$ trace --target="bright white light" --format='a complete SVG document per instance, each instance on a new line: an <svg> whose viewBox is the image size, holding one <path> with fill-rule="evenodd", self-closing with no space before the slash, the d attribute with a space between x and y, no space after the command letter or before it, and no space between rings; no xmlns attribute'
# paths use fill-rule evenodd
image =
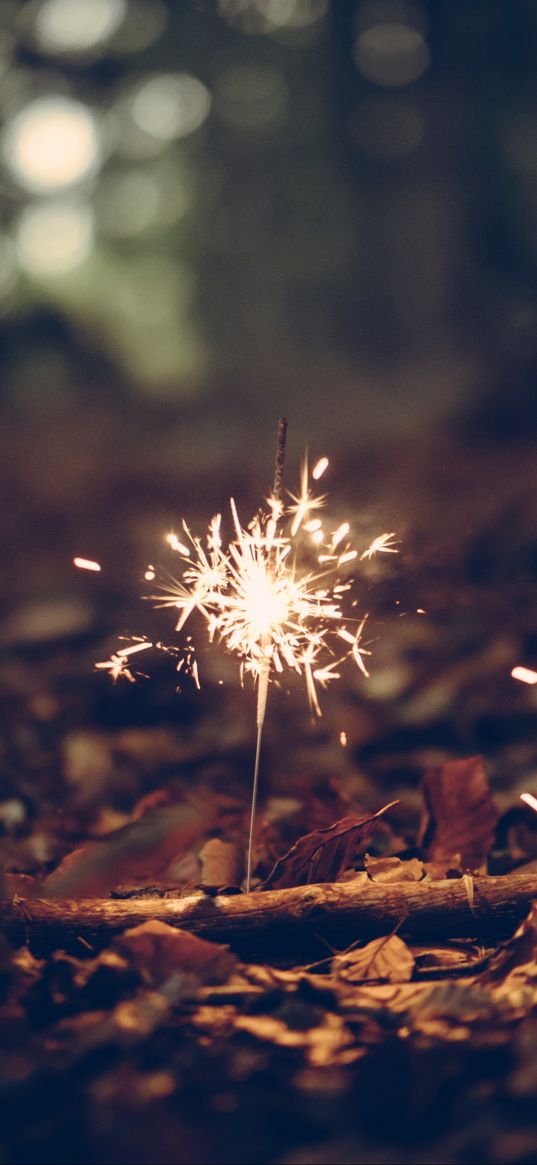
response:
<svg viewBox="0 0 537 1165"><path fill-rule="evenodd" d="M74 567L93 572L101 572L101 565L96 561L77 556L73 560Z"/></svg>
<svg viewBox="0 0 537 1165"><path fill-rule="evenodd" d="M30 103L9 122L4 133L3 152L6 163L19 184L34 193L42 194L51 193L78 183L96 171L100 161L100 142L96 119L87 107L74 99L58 96L38 98Z"/></svg>
<svg viewBox="0 0 537 1165"><path fill-rule="evenodd" d="M200 127L207 117L211 106L211 96L205 85L195 77L185 73L155 75L140 86L132 102L132 117L136 124L146 133L159 140L168 141L191 134Z"/></svg>
<svg viewBox="0 0 537 1165"><path fill-rule="evenodd" d="M537 811L537 799L532 794L528 793L524 793L520 795L521 799L533 809Z"/></svg>
<svg viewBox="0 0 537 1165"><path fill-rule="evenodd" d="M71 53L84 52L92 49L112 36L122 23L128 10L126 0L44 0L36 15L36 32L39 39L46 47L54 51Z"/></svg>
<svg viewBox="0 0 537 1165"><path fill-rule="evenodd" d="M29 206L21 213L16 230L16 249L19 265L28 275L44 278L64 275L79 266L91 251L94 237L93 215L90 207L80 201L54 200Z"/></svg>
<svg viewBox="0 0 537 1165"><path fill-rule="evenodd" d="M312 478L315 480L319 480L326 470L328 466L329 462L328 458L325 456L319 459L315 465L312 471Z"/></svg>
<svg viewBox="0 0 537 1165"><path fill-rule="evenodd" d="M423 36L418 30L402 23L386 22L376 24L364 30L359 36L355 46L355 59L359 69L366 78L377 84L396 87L402 87L416 80L426 70L430 63L430 53Z"/></svg>
<svg viewBox="0 0 537 1165"><path fill-rule="evenodd" d="M527 684L532 685L537 683L537 672L522 666L515 666L511 672L511 677Z"/></svg>

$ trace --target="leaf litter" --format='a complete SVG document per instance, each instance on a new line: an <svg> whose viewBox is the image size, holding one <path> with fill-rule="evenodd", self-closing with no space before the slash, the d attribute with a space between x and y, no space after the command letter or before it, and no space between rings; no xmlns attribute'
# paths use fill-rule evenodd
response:
<svg viewBox="0 0 537 1165"><path fill-rule="evenodd" d="M393 1138L412 1137L418 1147L424 1131L397 1099L412 1084L416 1115L427 1110L433 1080L441 1088L447 1070L450 1082L446 1115L437 1123L445 1138L455 1101L462 1108L474 1088L482 1087L496 1106L522 1105L522 1124L537 1087L529 1049L537 1020L537 925L535 906L510 939L486 949L475 939L416 945L395 931L365 943L358 934L347 950L331 950L316 964L278 967L278 933L274 933L274 963L245 963L230 948L153 919L121 933L98 953L81 947L79 956L56 949L37 959L28 947L2 951L0 1029L5 1052L0 1104L7 1141L21 1160L41 1133L37 1117L46 1102L51 1145L64 1135L69 1109L89 1112L94 1161L106 1160L108 1126L125 1113L124 1146L134 1161L151 1161L155 1142L146 1131L157 1122L166 1160L177 1163L270 1160L256 1154L254 1128L231 1117L250 1105L266 1145L281 1145L271 1123L291 1111L299 1139L314 1135L316 1124L354 1136L356 1118L372 1145L384 1126L379 1111L379 1079L398 1125ZM472 906L473 870L482 868L492 841L493 813L483 782L484 768L475 760L429 772L424 785L427 816L419 845L410 854L368 853L376 826L389 806L375 814L354 813L304 834L279 857L258 892L316 881L344 879L385 884L428 880L443 867L462 880ZM192 856L202 894L224 889L239 893L241 876L233 812L228 829L208 836L200 827L200 810L180 802L175 811L155 796L133 820L98 841L83 842L40 882L40 893L63 884L84 898L96 884L110 892L130 878L157 879L152 892L185 892L186 882L164 891L171 852ZM533 1143L530 1130L514 1146L513 1161L522 1161ZM458 809L454 791L466 780L468 787ZM269 1088L271 1099L265 1119L260 1098ZM467 1143L449 1159L465 1161ZM23 1125L18 1115L23 1098L27 1115ZM359 1117L349 1118L349 1094ZM510 1073L498 1067L510 1055ZM431 1144L436 1134L432 1125L425 1134ZM45 1081L62 1081L60 1093ZM311 1100L322 1105L313 1117ZM484 1159L496 1162L492 1148Z"/></svg>

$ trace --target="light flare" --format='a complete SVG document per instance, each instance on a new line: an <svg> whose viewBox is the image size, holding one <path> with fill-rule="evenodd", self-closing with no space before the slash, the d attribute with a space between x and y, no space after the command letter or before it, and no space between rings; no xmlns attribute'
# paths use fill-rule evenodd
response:
<svg viewBox="0 0 537 1165"><path fill-rule="evenodd" d="M537 812L537 798L529 793L525 792L520 795L520 799L522 800L529 806Z"/></svg>
<svg viewBox="0 0 537 1165"><path fill-rule="evenodd" d="M515 666L510 673L512 678L530 685L537 684L537 672L523 666Z"/></svg>
<svg viewBox="0 0 537 1165"><path fill-rule="evenodd" d="M92 572L101 572L101 566L97 561L77 556L73 558L73 564L76 568Z"/></svg>

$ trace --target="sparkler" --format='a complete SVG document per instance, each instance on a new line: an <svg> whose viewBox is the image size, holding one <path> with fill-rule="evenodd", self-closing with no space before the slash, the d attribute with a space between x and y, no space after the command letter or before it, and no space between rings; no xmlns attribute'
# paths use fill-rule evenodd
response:
<svg viewBox="0 0 537 1165"><path fill-rule="evenodd" d="M270 682L288 670L303 677L312 714L321 715L317 690L340 678L340 666L350 658L365 676L369 675L363 657L371 653L360 644L367 616L359 618L344 614L354 582L347 575L359 554L349 541L350 526L346 521L330 531L320 518L311 516L325 506L326 497L314 494L309 480L318 481L329 465L326 457L317 462L310 474L305 460L298 494L291 494L287 504L281 499L287 423L280 420L274 482L266 508L256 514L246 527L242 526L234 499L230 499L232 539L224 544L221 513L212 518L205 538L197 537L183 521L181 537L169 533L167 541L183 565L181 580L171 579L153 599L157 605L179 609L176 631L180 631L194 612L198 611L206 622L210 642L220 641L240 659L241 680L250 673L257 688L256 728L257 732L248 844L246 888L251 886L253 838L258 788L262 738ZM377 552L395 553L392 533L378 536L360 558L370 558ZM108 666L113 676L129 674L127 648L101 668Z"/></svg>

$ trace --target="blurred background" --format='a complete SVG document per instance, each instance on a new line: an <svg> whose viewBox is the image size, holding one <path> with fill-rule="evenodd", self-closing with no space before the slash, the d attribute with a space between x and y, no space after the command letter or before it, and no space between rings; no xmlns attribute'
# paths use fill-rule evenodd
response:
<svg viewBox="0 0 537 1165"><path fill-rule="evenodd" d="M332 458L326 487L365 545L382 530L397 531L401 554L366 577L364 607L371 612L372 681L339 688L344 713L329 698L325 730L332 743L352 720L350 759L322 760L325 767L350 767L397 784L439 756L486 752L499 786L537 774L535 690L510 679L513 664L537 664L537 287L537 6L529 0L323 0L2 0L0 7L0 394L0 448L4 494L0 531L4 560L0 590L7 739L5 771L19 781L21 766L49 772L56 763L57 728L81 731L91 723L140 723L167 713L176 721L193 712L195 692L176 700L174 676L159 684L113 685L91 668L111 651L115 634L170 634L170 619L140 602L146 568L164 557L163 535L184 513L199 530L232 493L250 514L270 487L277 417L284 412L290 421L287 482L294 487L303 448ZM236 700L236 678L230 690L246 717L237 737L251 750L251 703ZM99 560L102 574L82 575L71 567L74 554ZM211 701L211 715L229 716L223 696Z"/></svg>

